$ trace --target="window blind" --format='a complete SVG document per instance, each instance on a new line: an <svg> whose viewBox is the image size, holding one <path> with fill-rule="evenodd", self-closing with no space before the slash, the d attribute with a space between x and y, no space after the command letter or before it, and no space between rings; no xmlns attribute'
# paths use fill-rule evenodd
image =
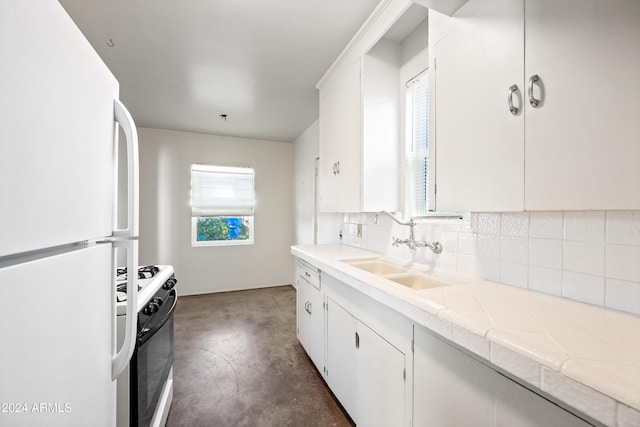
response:
<svg viewBox="0 0 640 427"><path fill-rule="evenodd" d="M405 182L406 188L406 207L410 216L425 215L428 210L428 166L429 142L428 137L429 107L428 73L425 71L407 83L406 106L406 170Z"/></svg>
<svg viewBox="0 0 640 427"><path fill-rule="evenodd" d="M203 165L191 165L191 204L192 216L252 216L254 212L254 170L251 168Z"/></svg>

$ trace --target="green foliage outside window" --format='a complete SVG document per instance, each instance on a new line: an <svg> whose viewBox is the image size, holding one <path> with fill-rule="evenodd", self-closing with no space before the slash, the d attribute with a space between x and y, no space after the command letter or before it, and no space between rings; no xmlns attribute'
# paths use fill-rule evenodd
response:
<svg viewBox="0 0 640 427"><path fill-rule="evenodd" d="M232 240L249 240L249 217L230 217L220 216L218 217L199 217L197 220L197 229L196 231L197 241L209 241Z"/></svg>

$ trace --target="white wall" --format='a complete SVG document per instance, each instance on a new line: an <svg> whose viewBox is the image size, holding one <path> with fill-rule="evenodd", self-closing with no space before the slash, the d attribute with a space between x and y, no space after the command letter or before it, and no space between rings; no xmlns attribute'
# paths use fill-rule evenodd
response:
<svg viewBox="0 0 640 427"><path fill-rule="evenodd" d="M345 234L344 243L364 248L407 262L415 262L440 270L476 277L618 310L640 314L640 211L565 211L567 212L472 213L465 223L421 222L416 228L416 240L440 241L444 251L437 256L425 247L412 252L405 246L395 248L391 246L391 237L408 238L408 227L399 225L382 215L376 225L375 214L347 214L343 216ZM363 224L362 238L357 237L355 230L358 223Z"/></svg>
<svg viewBox="0 0 640 427"><path fill-rule="evenodd" d="M140 264L172 264L175 268L181 294L195 294L273 286L291 283L293 261L290 251L294 233L293 144L286 143L144 128L139 128L140 156ZM256 180L255 237L255 245L191 248L190 183L190 166L194 163L254 167Z"/></svg>

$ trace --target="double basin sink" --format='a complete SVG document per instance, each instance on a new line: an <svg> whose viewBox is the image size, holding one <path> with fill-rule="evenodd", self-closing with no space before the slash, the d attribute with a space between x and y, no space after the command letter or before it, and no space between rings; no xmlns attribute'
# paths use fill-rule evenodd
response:
<svg viewBox="0 0 640 427"><path fill-rule="evenodd" d="M448 286L446 283L439 281L419 272L406 268L401 265L388 261L382 258L373 258L369 259L341 260L344 262L359 269L373 274L415 290L421 290L444 286Z"/></svg>

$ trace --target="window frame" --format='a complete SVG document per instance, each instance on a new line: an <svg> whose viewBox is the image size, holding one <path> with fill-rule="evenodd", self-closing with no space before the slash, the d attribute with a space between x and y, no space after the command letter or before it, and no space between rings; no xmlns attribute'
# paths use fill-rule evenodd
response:
<svg viewBox="0 0 640 427"><path fill-rule="evenodd" d="M191 225L191 247L198 247L223 246L234 246L253 245L255 242L255 204L256 200L255 193L255 169L250 167L244 167L220 165L191 164L190 171L190 187ZM235 208L229 208L221 207L218 213L218 207L207 204L198 206L194 206L193 199L203 200L201 193L194 197L194 189L199 187L194 187L194 172L201 173L205 172L218 173L225 175L236 173L242 174L243 169L247 170L246 175L251 175L251 179L253 187L252 192L251 207L249 211L246 206ZM198 240L198 220L201 218L246 218L249 231L249 239ZM210 211L214 211L210 215L206 213L206 209ZM220 188L216 185L208 188ZM250 200L246 198L239 200ZM222 200L224 204L224 195ZM205 213L202 212L204 208Z"/></svg>

